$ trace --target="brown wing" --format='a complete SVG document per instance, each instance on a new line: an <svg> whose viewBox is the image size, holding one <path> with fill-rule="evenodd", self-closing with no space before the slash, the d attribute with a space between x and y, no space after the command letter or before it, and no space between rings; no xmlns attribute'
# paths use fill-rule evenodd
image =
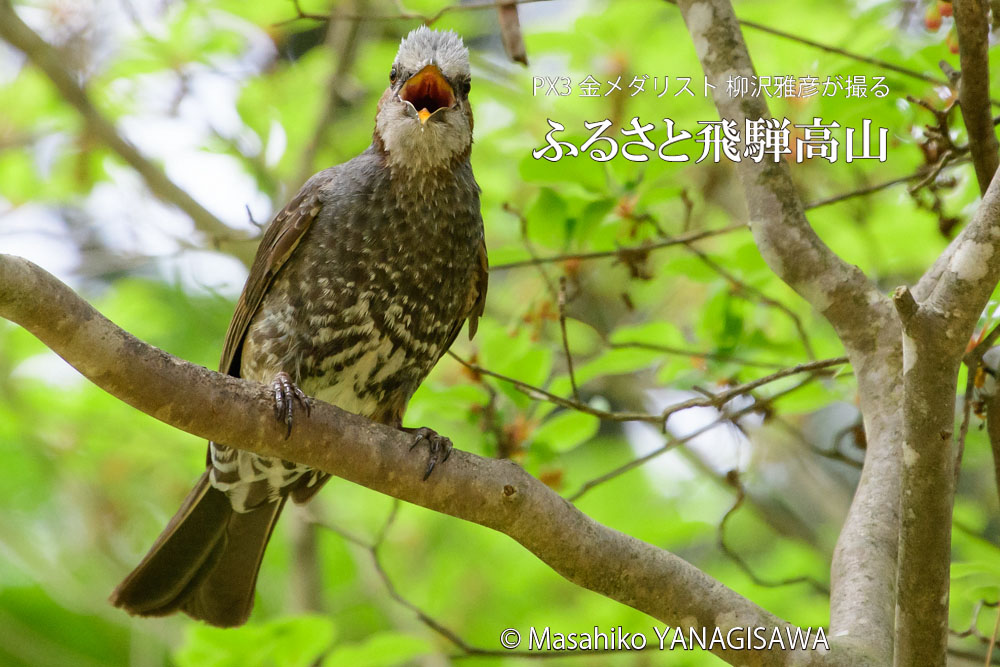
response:
<svg viewBox="0 0 1000 667"><path fill-rule="evenodd" d="M488 262L485 241L482 241L479 246L478 269L467 297L466 317L469 323L469 336L470 340L475 336L478 326L478 318L483 315L488 282ZM450 331L444 345L441 349L438 358L444 355L457 338L465 319L458 320Z"/></svg>
<svg viewBox="0 0 1000 667"><path fill-rule="evenodd" d="M488 285L488 260L485 239L480 243L479 252L479 264L478 271L474 284L474 293L472 306L468 315L469 325L469 336L470 340L474 337L478 327L478 319L484 314L486 296Z"/></svg>
<svg viewBox="0 0 1000 667"><path fill-rule="evenodd" d="M279 212L266 229L258 249L247 280L227 332L219 367L220 371L239 377L242 346L247 329L273 278L287 260L323 207L319 198L319 190L326 180L317 176L310 179L284 209Z"/></svg>

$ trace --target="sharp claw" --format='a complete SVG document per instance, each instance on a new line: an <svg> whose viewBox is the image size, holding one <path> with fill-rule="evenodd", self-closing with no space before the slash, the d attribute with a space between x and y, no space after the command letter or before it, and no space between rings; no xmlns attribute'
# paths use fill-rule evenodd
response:
<svg viewBox="0 0 1000 667"><path fill-rule="evenodd" d="M272 385L275 397L275 414L277 421L286 423L286 439L290 436L294 420L294 404L297 400L305 409L306 415L310 415L310 404L306 395L296 386L287 373L282 372L276 375Z"/></svg>
<svg viewBox="0 0 1000 667"><path fill-rule="evenodd" d="M425 428L421 428L412 432L416 434L416 437L411 445L410 449L411 451L425 440L428 440Z"/></svg>
<svg viewBox="0 0 1000 667"><path fill-rule="evenodd" d="M428 461L422 479L426 481L437 465L447 460L453 448L451 440L426 427L419 428L403 428L415 436L411 445L410 450L426 442L428 447Z"/></svg>

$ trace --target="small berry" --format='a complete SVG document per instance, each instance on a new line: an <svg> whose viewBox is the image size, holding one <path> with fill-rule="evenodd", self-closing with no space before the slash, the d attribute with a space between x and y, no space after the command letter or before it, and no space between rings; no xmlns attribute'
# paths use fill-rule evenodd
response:
<svg viewBox="0 0 1000 667"><path fill-rule="evenodd" d="M946 39L946 43L951 54L959 54L959 45L956 33L953 29L949 33Z"/></svg>
<svg viewBox="0 0 1000 667"><path fill-rule="evenodd" d="M937 6L933 5L927 9L924 19L926 28L931 32L935 32L942 26L942 18Z"/></svg>
<svg viewBox="0 0 1000 667"><path fill-rule="evenodd" d="M951 17L953 14L953 6L951 1L942 0L938 0L937 5L937 9L941 16L946 17Z"/></svg>
<svg viewBox="0 0 1000 667"><path fill-rule="evenodd" d="M563 270L567 276L573 279L578 278L581 267L581 260L578 258L571 258L566 260L562 264Z"/></svg>

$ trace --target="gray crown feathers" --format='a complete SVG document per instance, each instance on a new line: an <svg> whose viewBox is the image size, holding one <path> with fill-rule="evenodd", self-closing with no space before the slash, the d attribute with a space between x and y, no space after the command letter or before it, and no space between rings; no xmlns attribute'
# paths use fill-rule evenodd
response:
<svg viewBox="0 0 1000 667"><path fill-rule="evenodd" d="M409 33L401 42L395 62L405 71L415 72L433 61L447 77L470 76L469 53L461 38L452 31L434 31L425 26L420 26Z"/></svg>

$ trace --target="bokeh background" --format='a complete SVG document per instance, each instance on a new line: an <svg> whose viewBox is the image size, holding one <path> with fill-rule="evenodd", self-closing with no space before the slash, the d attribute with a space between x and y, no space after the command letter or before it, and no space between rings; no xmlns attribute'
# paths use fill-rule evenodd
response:
<svg viewBox="0 0 1000 667"><path fill-rule="evenodd" d="M433 427L478 455L511 457L602 523L675 552L777 614L805 627L827 624L829 560L865 451L850 369L836 364L774 380L725 404L679 411L664 425L620 418L623 411L657 415L667 406L843 353L829 326L769 272L744 228L669 246L667 240L747 221L742 193L730 162L596 161L584 156L552 162L533 159L553 119L568 129L558 138L583 143L585 122L611 120L610 137L638 117L658 146L666 137L665 118L694 133L717 116L678 10L663 0L547 0L518 6L528 66L512 63L503 50L496 8L431 0L255 0L36 0L14 3L19 16L57 51L59 63L116 131L206 211L198 220L152 192L144 175L128 164L25 54L0 42L0 252L24 255L69 283L118 325L173 354L212 368L262 226L315 170L349 159L369 145L375 108L400 38L423 21L460 33L471 50L475 119L474 171L481 186L492 272L486 314L474 342L461 337L453 350L481 372L446 356L414 398L405 422ZM558 633L622 627L655 640L654 619L566 582L506 536L408 505L335 479L305 511L286 511L264 560L254 616L245 628L222 632L179 617L138 621L107 605L106 596L143 554L202 470L205 443L137 412L95 388L23 330L0 321L0 665L419 665L519 663L520 657L497 655L501 630L550 627ZM959 150L942 163L945 140L924 126L940 124L917 100L940 111L954 100L939 60L958 68L948 16L933 18L938 4L905 0L805 1L794 3L740 1L735 4L759 75L885 78L886 97L813 96L770 99L771 114L800 124L819 118L859 129L864 118L890 131L885 161L811 160L790 166L820 237L888 289L917 279L962 222L978 196L974 174ZM952 604L954 664L982 655L993 628L1000 577L996 494L987 444L974 416L956 502ZM559 664L717 664L707 652L647 652L553 658ZM536 76L571 77L571 96L532 94ZM653 77L691 77L694 96L652 91ZM621 76L622 93L582 98L577 84L588 76L606 85ZM574 402L559 407L508 378ZM629 82L646 75L646 91L632 96ZM952 146L963 147L960 131L944 129Z"/></svg>

